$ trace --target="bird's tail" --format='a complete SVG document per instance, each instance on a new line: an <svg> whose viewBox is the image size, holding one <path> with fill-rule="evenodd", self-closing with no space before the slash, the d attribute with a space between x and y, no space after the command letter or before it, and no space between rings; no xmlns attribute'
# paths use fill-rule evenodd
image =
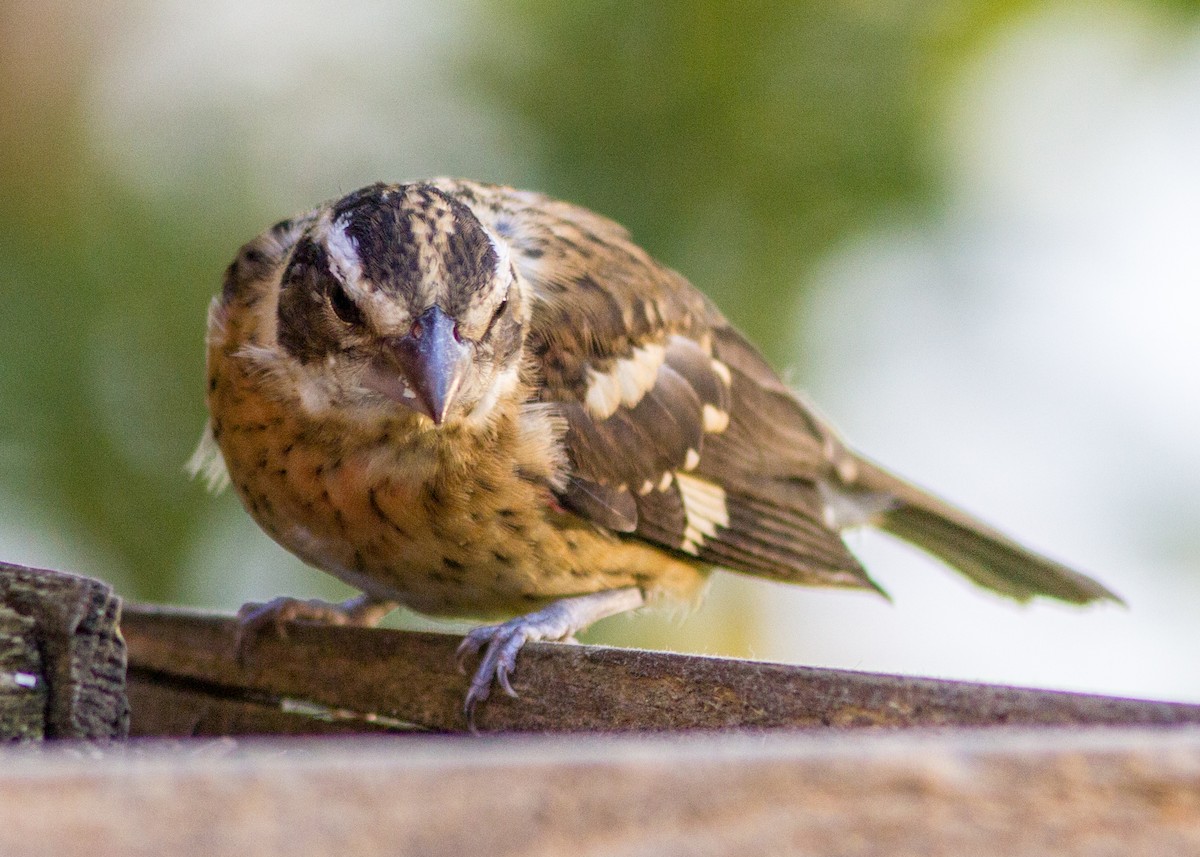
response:
<svg viewBox="0 0 1200 857"><path fill-rule="evenodd" d="M1019 544L1007 536L950 504L865 459L854 455L853 460L853 490L866 492L868 496L887 498L872 516L872 524L922 549L948 564L979 585L1020 601L1026 601L1035 596L1045 596L1076 604L1107 600L1123 603L1119 596L1091 578Z"/></svg>

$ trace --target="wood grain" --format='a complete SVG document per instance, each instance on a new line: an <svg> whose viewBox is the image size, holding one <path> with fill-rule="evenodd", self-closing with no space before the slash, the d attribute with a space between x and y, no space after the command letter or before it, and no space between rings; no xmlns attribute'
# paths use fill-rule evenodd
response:
<svg viewBox="0 0 1200 857"><path fill-rule="evenodd" d="M523 650L513 683L521 698L494 695L476 714L480 731L656 731L803 728L892 728L931 726L1200 723L1200 706L1116 698L623 649L561 644L532 644ZM182 734L242 734L276 730L282 719L291 722L286 731L331 732L327 722L297 723L296 706L340 711L339 732L358 722L377 728L455 732L467 728L461 709L467 681L453 666L458 638L450 635L292 624L285 640L265 633L242 665L233 655L236 627L233 619L160 608L129 606L121 624L130 652L130 686L135 700L149 700L141 687L154 686L158 702L134 706L132 730L135 735L181 735L176 693L185 695L192 726ZM252 708L243 720L229 713L244 701ZM201 710L209 699L224 712L210 717ZM264 709L273 708L279 713L263 721Z"/></svg>
<svg viewBox="0 0 1200 857"><path fill-rule="evenodd" d="M905 857L909 855L1173 857L1200 853L1200 731L1183 729L980 729L939 732L829 732L671 736L435 737L232 741L148 742L71 754L48 744L39 754L0 753L0 853L28 857L160 857L220 857L374 855L533 857L568 854L647 857L791 854L801 857Z"/></svg>

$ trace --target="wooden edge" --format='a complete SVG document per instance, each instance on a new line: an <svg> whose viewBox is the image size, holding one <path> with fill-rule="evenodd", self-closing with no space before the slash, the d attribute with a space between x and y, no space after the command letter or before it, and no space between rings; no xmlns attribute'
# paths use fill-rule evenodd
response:
<svg viewBox="0 0 1200 857"><path fill-rule="evenodd" d="M129 711L125 693L126 651L118 629L122 601L105 582L76 575L0 562L0 605L31 620L46 687L44 736L68 738L119 738L128 732Z"/></svg>
<svg viewBox="0 0 1200 857"><path fill-rule="evenodd" d="M488 739L420 736L399 742L376 738L249 741L131 742L73 754L63 745L0 753L0 853L28 855L255 857L259 855L457 855L662 854L927 855L1180 855L1200 853L1200 730L1184 729L1012 729L887 733L777 733L769 735L508 737Z"/></svg>
<svg viewBox="0 0 1200 857"><path fill-rule="evenodd" d="M1200 724L1200 706L714 658L567 644L530 644L522 652L513 683L519 699L496 693L476 714L480 731L658 731L739 729L1091 724ZM193 706L220 705L227 714L192 718L199 726L181 734L242 734L262 731L274 721L227 717L230 703L280 708L286 701L342 711L346 723L399 724L399 728L451 732L467 728L462 708L467 679L454 668L454 653L460 638L451 635L292 624L285 638L262 634L242 664L233 656L237 623L230 617L149 606L128 605L121 626L129 648L131 694L142 703L133 710L132 735L181 735L178 712L156 703L147 686L188 691Z"/></svg>

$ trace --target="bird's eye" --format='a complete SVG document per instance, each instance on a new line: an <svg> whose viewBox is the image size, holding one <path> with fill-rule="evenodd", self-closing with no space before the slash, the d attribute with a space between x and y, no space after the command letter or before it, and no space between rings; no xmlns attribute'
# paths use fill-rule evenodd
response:
<svg viewBox="0 0 1200 857"><path fill-rule="evenodd" d="M330 304L336 316L344 322L351 325L360 325L363 321L363 315L361 310L345 291L341 284L335 282L330 286L329 298Z"/></svg>

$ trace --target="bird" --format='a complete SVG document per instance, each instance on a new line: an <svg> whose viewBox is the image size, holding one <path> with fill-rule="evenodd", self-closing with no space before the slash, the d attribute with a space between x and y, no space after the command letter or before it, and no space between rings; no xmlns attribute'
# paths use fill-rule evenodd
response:
<svg viewBox="0 0 1200 857"><path fill-rule="evenodd" d="M286 598L243 606L238 616L249 637L292 620L370 626L401 605L422 614L485 622L465 635L458 652L460 668L479 657L463 702L468 723L496 686L510 695L519 651L527 641L569 640L599 619L648 607L696 605L715 568L802 585L883 591L844 543L842 532L866 524L909 541L986 589L1022 602L1038 595L1077 604L1120 598L1100 583L1030 548L851 449L813 406L789 387L707 296L635 243L625 228L597 212L538 193L459 178L372 184L276 224L240 249L210 307L207 330L207 425L190 467L216 487L231 483L247 512L270 537L306 563L337 577L361 593L339 604Z"/></svg>

